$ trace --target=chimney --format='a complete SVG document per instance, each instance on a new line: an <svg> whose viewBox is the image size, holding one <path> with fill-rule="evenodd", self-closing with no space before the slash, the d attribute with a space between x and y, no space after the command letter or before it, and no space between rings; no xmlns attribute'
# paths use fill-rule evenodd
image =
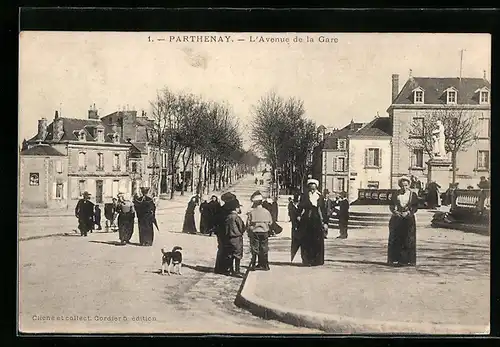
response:
<svg viewBox="0 0 500 347"><path fill-rule="evenodd" d="M391 104L395 100L399 92L399 75L397 74L393 74L392 77L392 97Z"/></svg>
<svg viewBox="0 0 500 347"><path fill-rule="evenodd" d="M38 132L37 136L38 140L44 141L47 135L47 119L45 118L40 118L42 119L38 120Z"/></svg>
<svg viewBox="0 0 500 347"><path fill-rule="evenodd" d="M95 108L95 104L89 108L88 113L88 119L91 119L98 120L99 118L97 109Z"/></svg>
<svg viewBox="0 0 500 347"><path fill-rule="evenodd" d="M483 79L486 80L487 80L486 71L487 70L483 70Z"/></svg>
<svg viewBox="0 0 500 347"><path fill-rule="evenodd" d="M54 120L60 119L59 118L59 114L57 110L55 112Z"/></svg>
<svg viewBox="0 0 500 347"><path fill-rule="evenodd" d="M63 128L63 120L60 116L59 118L59 113L56 109L53 124L53 140L56 141L62 140L61 139L64 133Z"/></svg>

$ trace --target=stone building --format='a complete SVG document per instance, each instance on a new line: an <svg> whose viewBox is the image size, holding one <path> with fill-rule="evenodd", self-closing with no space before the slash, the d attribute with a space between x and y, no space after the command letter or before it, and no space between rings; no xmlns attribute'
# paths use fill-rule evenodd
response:
<svg viewBox="0 0 500 347"><path fill-rule="evenodd" d="M54 120L49 124L45 118L39 119L38 134L26 142L29 150L43 144L61 153L67 160L67 170L62 173L67 180L67 187L63 192L64 197L70 206L74 205L84 191L89 191L93 196L93 200L98 203L109 202L113 196L116 196L119 190L123 190L127 193L131 194L131 182L127 168L130 145L120 134L117 123L105 123L100 120L95 106L88 111L88 118L84 119L60 117L56 110ZM25 156L25 161L31 160L31 156ZM21 177L26 176L23 171ZM25 163L25 167L30 165Z"/></svg>
<svg viewBox="0 0 500 347"><path fill-rule="evenodd" d="M469 184L475 187L481 176L489 177L490 169L490 125L491 107L490 102L491 84L485 78L451 78L429 77L410 77L399 91L399 75L395 74L392 78L392 95L391 104L387 110L392 124L392 151L391 188L396 188L398 179L404 175L415 175L423 182L427 182L427 164L429 157L422 148L410 148L407 144L409 136L409 128L413 122L421 122L427 113L442 110L452 110L470 113L477 119L479 128L479 136L473 145L465 151L457 153L457 181L464 189ZM449 183L452 179L452 171L450 167Z"/></svg>

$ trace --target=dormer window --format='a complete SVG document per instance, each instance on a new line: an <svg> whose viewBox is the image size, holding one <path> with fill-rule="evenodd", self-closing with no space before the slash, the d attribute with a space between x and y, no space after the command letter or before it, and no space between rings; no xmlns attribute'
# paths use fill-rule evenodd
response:
<svg viewBox="0 0 500 347"><path fill-rule="evenodd" d="M120 139L118 134L116 133L114 133L112 139L113 137L113 142L115 143L119 143Z"/></svg>
<svg viewBox="0 0 500 347"><path fill-rule="evenodd" d="M97 128L97 141L100 142L104 142L104 128Z"/></svg>
<svg viewBox="0 0 500 347"><path fill-rule="evenodd" d="M346 140L344 139L338 139L337 142L337 148L340 150L345 150L346 148Z"/></svg>
<svg viewBox="0 0 500 347"><path fill-rule="evenodd" d="M424 103L424 90L420 87L419 87L413 90L413 97L414 103L418 103L419 104Z"/></svg>
<svg viewBox="0 0 500 347"><path fill-rule="evenodd" d="M445 89L446 95L446 100L447 104L456 104L457 102L457 91L455 88L451 87L446 90Z"/></svg>
<svg viewBox="0 0 500 347"><path fill-rule="evenodd" d="M86 139L86 135L84 130L81 130L78 135L79 141L85 141Z"/></svg>
<svg viewBox="0 0 500 347"><path fill-rule="evenodd" d="M486 87L484 87L477 90L476 89L476 93L478 93L479 103L482 104L489 104L490 100L490 93L488 88Z"/></svg>

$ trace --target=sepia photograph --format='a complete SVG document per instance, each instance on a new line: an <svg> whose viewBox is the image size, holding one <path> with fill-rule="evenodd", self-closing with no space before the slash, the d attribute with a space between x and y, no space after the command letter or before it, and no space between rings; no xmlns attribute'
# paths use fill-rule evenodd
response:
<svg viewBox="0 0 500 347"><path fill-rule="evenodd" d="M449 334L482 335L490 334L490 245L491 35L466 33L200 32L21 31L19 37L18 172L18 263L17 312L19 333L88 334L311 334L354 335Z"/></svg>

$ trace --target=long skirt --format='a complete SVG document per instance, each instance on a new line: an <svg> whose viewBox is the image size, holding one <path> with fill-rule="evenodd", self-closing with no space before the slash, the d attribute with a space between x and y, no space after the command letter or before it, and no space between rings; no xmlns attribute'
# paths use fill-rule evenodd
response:
<svg viewBox="0 0 500 347"><path fill-rule="evenodd" d="M94 228L94 223L93 216L86 218L80 218L79 221L78 229L80 230L81 234L81 235L85 235Z"/></svg>
<svg viewBox="0 0 500 347"><path fill-rule="evenodd" d="M184 221L182 232L185 233L189 233L193 234L197 233L196 225L195 222L194 213L192 213L186 212L185 216Z"/></svg>
<svg viewBox="0 0 500 347"><path fill-rule="evenodd" d="M416 265L416 231L415 218L413 217L401 218L403 217L392 216L389 223L388 257L388 263L394 263L396 262L402 265Z"/></svg>
<svg viewBox="0 0 500 347"><path fill-rule="evenodd" d="M152 246L154 237L153 223L154 219L152 215L147 215L149 216L143 216L142 218L138 218L139 234L139 239L140 245L148 246Z"/></svg>
<svg viewBox="0 0 500 347"><path fill-rule="evenodd" d="M207 234L209 229L209 217L208 217L206 212L202 212L201 214L200 221L200 232L203 234Z"/></svg>
<svg viewBox="0 0 500 347"><path fill-rule="evenodd" d="M134 217L135 217L133 213L129 213L125 214L120 214L118 218L119 237L120 241L125 242L129 242L133 234L134 230Z"/></svg>
<svg viewBox="0 0 500 347"><path fill-rule="evenodd" d="M227 239L224 237L217 234L218 247L217 252L215 265L214 270L215 273L223 274L224 273L228 273L231 264L229 262L229 257L227 253Z"/></svg>
<svg viewBox="0 0 500 347"><path fill-rule="evenodd" d="M324 243L325 233L321 224L322 223L312 220L305 223L304 228L301 232L301 239L300 244L302 261L303 265L310 266L318 266L324 264Z"/></svg>

